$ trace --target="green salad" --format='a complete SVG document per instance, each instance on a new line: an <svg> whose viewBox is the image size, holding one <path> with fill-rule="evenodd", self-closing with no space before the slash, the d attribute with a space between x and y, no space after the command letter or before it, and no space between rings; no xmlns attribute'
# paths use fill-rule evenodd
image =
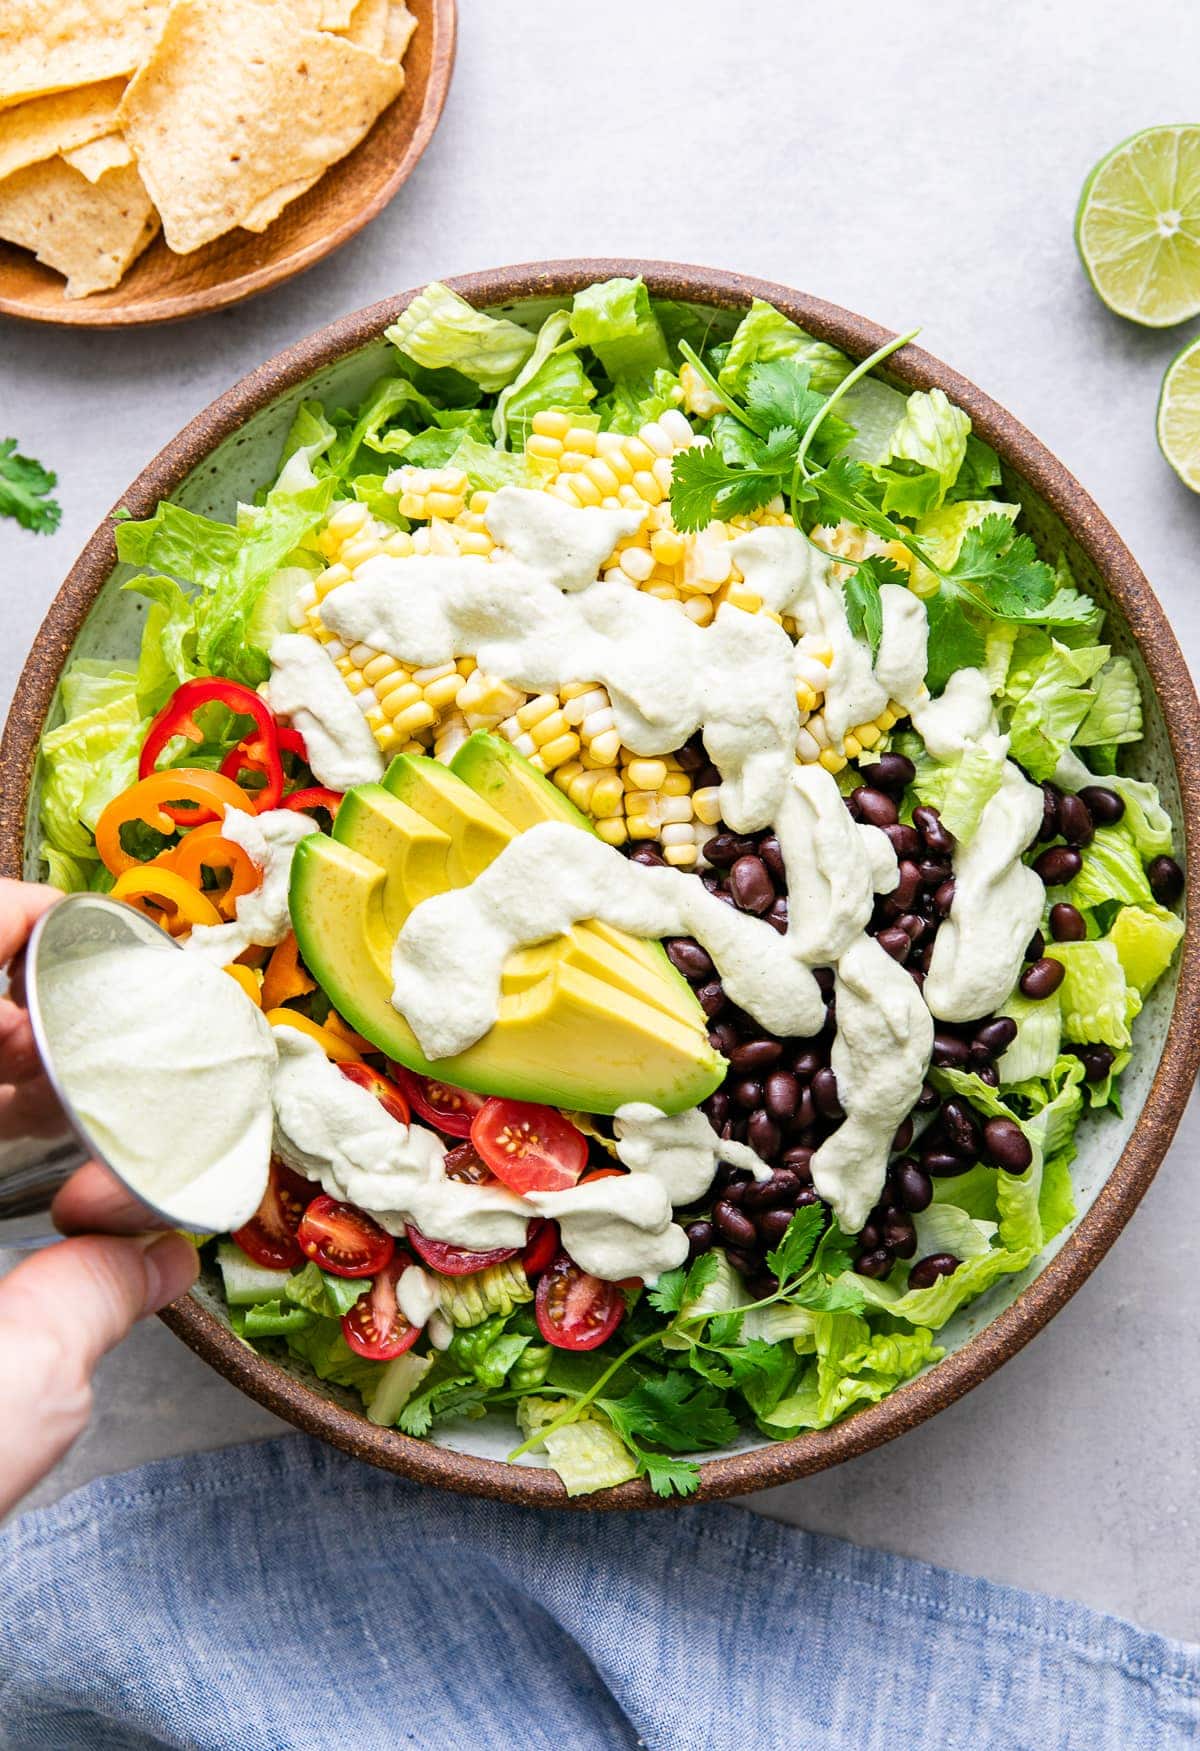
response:
<svg viewBox="0 0 1200 1751"><path fill-rule="evenodd" d="M368 1418L418 1437L495 1412L513 1421L512 1459L551 1466L573 1495L644 1477L658 1495L693 1492L705 1453L827 1427L939 1362L946 1322L1005 1278L1025 1271L1073 1218L1077 1129L1091 1111L1116 1110L1144 999L1169 968L1183 931L1173 826L1155 787L1121 769L1144 730L1137 672L1061 552L1036 548L991 451L939 388L902 395L876 372L901 339L858 364L761 301L731 313L654 298L640 280L617 279L510 313L480 311L435 283L388 328L380 378L357 406L300 402L273 482L224 524L164 501L151 519L116 524L146 621L136 662L71 661L41 750L40 857L59 887L110 890L236 979L275 1040L274 1153L259 1207L214 1247L232 1328L244 1341L360 1396Z"/></svg>

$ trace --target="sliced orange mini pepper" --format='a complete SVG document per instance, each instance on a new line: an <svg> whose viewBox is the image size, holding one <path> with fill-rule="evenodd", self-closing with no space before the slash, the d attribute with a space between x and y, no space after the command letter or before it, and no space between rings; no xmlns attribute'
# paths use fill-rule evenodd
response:
<svg viewBox="0 0 1200 1751"><path fill-rule="evenodd" d="M145 864L126 869L118 878L111 891L111 897L124 902L162 926L173 936L185 934L197 925L216 925L222 922L220 914L208 898L175 871L162 864Z"/></svg>
<svg viewBox="0 0 1200 1751"><path fill-rule="evenodd" d="M337 1063L356 1063L361 1061L359 1053L351 1046L300 1012L286 1008L276 1008L266 1011L266 1018L271 1025L293 1027L315 1039L330 1060Z"/></svg>
<svg viewBox="0 0 1200 1751"><path fill-rule="evenodd" d="M300 962L298 943L294 932L290 931L274 949L264 975L262 993L263 1009L269 1011L283 1006L288 1000L315 990L315 982L308 974Z"/></svg>
<svg viewBox="0 0 1200 1751"><path fill-rule="evenodd" d="M262 988L252 968L236 963L229 963L222 969L232 977L256 1006L262 1007Z"/></svg>
<svg viewBox="0 0 1200 1751"><path fill-rule="evenodd" d="M199 889L203 886L202 869L207 868L215 872L228 871L231 879L222 889L208 893L224 917L229 920L235 915L237 898L261 886L262 872L241 844L222 836L221 823L213 822L190 829L172 855L172 868Z"/></svg>
<svg viewBox="0 0 1200 1751"><path fill-rule="evenodd" d="M140 821L166 836L177 832L181 823L165 811L164 804L189 804L196 812L197 824L222 816L229 806L253 814L256 807L245 791L233 781L207 769L177 768L156 772L139 781L111 801L100 816L95 833L97 853L111 873L118 875L138 864L139 860L123 848L119 834L124 825Z"/></svg>

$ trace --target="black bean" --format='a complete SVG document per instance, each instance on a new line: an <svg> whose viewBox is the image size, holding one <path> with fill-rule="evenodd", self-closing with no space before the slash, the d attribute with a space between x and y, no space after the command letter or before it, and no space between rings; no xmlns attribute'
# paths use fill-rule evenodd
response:
<svg viewBox="0 0 1200 1751"><path fill-rule="evenodd" d="M758 853L772 875L779 881L783 881L786 873L780 844L776 834L770 833L763 836L758 843Z"/></svg>
<svg viewBox="0 0 1200 1751"><path fill-rule="evenodd" d="M729 1095L725 1090L719 1089L703 1103L703 1108L713 1127L718 1131L730 1116L731 1104Z"/></svg>
<svg viewBox="0 0 1200 1751"><path fill-rule="evenodd" d="M810 1129L816 1122L816 1111L810 1084L802 1088L799 1095L795 1113L792 1119L792 1130L803 1131Z"/></svg>
<svg viewBox="0 0 1200 1751"><path fill-rule="evenodd" d="M794 1146L785 1151L781 1159L783 1167L803 1184L811 1182L811 1162L814 1151L810 1148L802 1146Z"/></svg>
<svg viewBox="0 0 1200 1751"><path fill-rule="evenodd" d="M1025 969L1019 981L1019 989L1024 996L1033 1000L1042 1000L1053 994L1062 983L1065 976L1065 968L1061 962L1052 958L1040 958Z"/></svg>
<svg viewBox="0 0 1200 1751"><path fill-rule="evenodd" d="M1058 902L1049 909L1049 927L1052 938L1058 942L1084 940L1087 934L1086 923L1082 914L1076 907L1066 902Z"/></svg>
<svg viewBox="0 0 1200 1751"><path fill-rule="evenodd" d="M929 932L929 922L916 913L909 912L903 914L897 918L896 922L899 928L905 931L912 942L919 943Z"/></svg>
<svg viewBox="0 0 1200 1751"><path fill-rule="evenodd" d="M937 810L928 806L919 806L913 810L913 824L921 834L925 844L931 852L943 856L949 855L954 851L956 844L955 838L943 825Z"/></svg>
<svg viewBox="0 0 1200 1751"><path fill-rule="evenodd" d="M769 1161L779 1150L782 1139L779 1127L765 1110L758 1109L751 1113L747 1127L747 1137L749 1144L762 1159Z"/></svg>
<svg viewBox="0 0 1200 1751"><path fill-rule="evenodd" d="M927 1080L923 1083L916 1102L916 1110L925 1113L936 1110L940 1104L940 1095L932 1083Z"/></svg>
<svg viewBox="0 0 1200 1751"><path fill-rule="evenodd" d="M812 1081L812 1097L817 1110L823 1117L833 1120L841 1120L846 1116L839 1100L836 1075L830 1067L826 1066L817 1072Z"/></svg>
<svg viewBox="0 0 1200 1751"><path fill-rule="evenodd" d="M1067 1048L1079 1057L1084 1066L1085 1078L1088 1082L1101 1082L1108 1076L1115 1058L1115 1054L1112 1049L1105 1045L1096 1043Z"/></svg>
<svg viewBox="0 0 1200 1751"><path fill-rule="evenodd" d="M714 1204L712 1215L717 1230L734 1246L746 1249L753 1247L757 1238L754 1224L736 1205L725 1198Z"/></svg>
<svg viewBox="0 0 1200 1751"><path fill-rule="evenodd" d="M1041 786L1043 797L1043 812L1042 823L1037 835L1038 842L1051 840L1058 836L1059 828L1059 805L1061 794L1050 782L1043 782Z"/></svg>
<svg viewBox="0 0 1200 1751"><path fill-rule="evenodd" d="M742 1169L735 1169L722 1188L723 1194L727 1202L733 1205L740 1205L743 1201L748 1188L753 1182L744 1173Z"/></svg>
<svg viewBox="0 0 1200 1751"><path fill-rule="evenodd" d="M922 886L935 891L951 878L951 869L949 864L937 858L925 857L917 865Z"/></svg>
<svg viewBox="0 0 1200 1751"><path fill-rule="evenodd" d="M685 1229L689 1245L689 1258L693 1259L710 1250L714 1243L715 1236L712 1224L704 1219L690 1224Z"/></svg>
<svg viewBox="0 0 1200 1751"><path fill-rule="evenodd" d="M758 1038L740 1043L729 1054L730 1063L735 1069L756 1074L777 1064L783 1055L783 1045L778 1039Z"/></svg>
<svg viewBox="0 0 1200 1751"><path fill-rule="evenodd" d="M926 1173L934 1177L953 1177L966 1172L974 1163L946 1149L929 1148L922 1151L921 1164Z"/></svg>
<svg viewBox="0 0 1200 1751"><path fill-rule="evenodd" d="M727 1020L717 1023L708 1030L708 1037L714 1049L725 1055L737 1044L737 1034Z"/></svg>
<svg viewBox="0 0 1200 1751"><path fill-rule="evenodd" d="M1031 938L1024 951L1023 959L1027 962L1036 961L1042 958L1045 950L1045 940L1042 931L1036 930Z"/></svg>
<svg viewBox="0 0 1200 1751"><path fill-rule="evenodd" d="M902 859L898 865L898 881L896 886L887 897L890 909L897 914L908 912L911 908L921 885L920 866L908 859Z"/></svg>
<svg viewBox="0 0 1200 1751"><path fill-rule="evenodd" d="M883 829L898 858L915 858L920 855L922 848L922 841L916 829L904 823L895 823Z"/></svg>
<svg viewBox="0 0 1200 1751"><path fill-rule="evenodd" d="M952 1275L957 1269L960 1262L953 1254L941 1253L927 1256L913 1265L908 1277L908 1287L916 1289L930 1288L939 1278Z"/></svg>
<svg viewBox="0 0 1200 1751"><path fill-rule="evenodd" d="M824 997L829 998L835 993L835 976L832 967L817 967L812 970L814 978Z"/></svg>
<svg viewBox="0 0 1200 1751"><path fill-rule="evenodd" d="M696 996L705 1015L711 1019L717 1015L725 1005L726 999L723 985L718 979L697 988Z"/></svg>
<svg viewBox="0 0 1200 1751"><path fill-rule="evenodd" d="M1095 828L1086 804L1078 795L1065 794L1059 805L1059 830L1061 835L1071 846L1082 847L1088 845L1094 837Z"/></svg>
<svg viewBox="0 0 1200 1751"><path fill-rule="evenodd" d="M860 1254L855 1261L854 1268L856 1272L869 1278L880 1279L889 1275L893 1262L891 1253L881 1248L876 1250Z"/></svg>
<svg viewBox="0 0 1200 1751"><path fill-rule="evenodd" d="M758 1269L759 1261L754 1253L730 1246L726 1250L726 1255L729 1262L736 1270L744 1276L748 1277Z"/></svg>
<svg viewBox="0 0 1200 1751"><path fill-rule="evenodd" d="M759 1236L766 1245L773 1247L777 1245L789 1227L792 1219L792 1210L778 1208L771 1208L762 1212L757 1219L756 1225Z"/></svg>
<svg viewBox="0 0 1200 1751"><path fill-rule="evenodd" d="M969 1061L969 1048L966 1042L957 1036L940 1029L933 1036L931 1061L934 1066L940 1068L966 1068Z"/></svg>
<svg viewBox="0 0 1200 1751"><path fill-rule="evenodd" d="M881 1212L877 1209L872 1214L860 1232L858 1237L862 1250L869 1252L874 1250L882 1244L881 1218Z"/></svg>
<svg viewBox="0 0 1200 1751"><path fill-rule="evenodd" d="M739 857L754 849L753 841L723 830L705 842L702 848L702 854L708 863L720 869L728 869Z"/></svg>
<svg viewBox="0 0 1200 1751"><path fill-rule="evenodd" d="M1155 857L1147 866L1146 874L1153 895L1162 905L1174 905L1181 896L1184 888L1184 874L1179 864L1173 857L1163 855Z"/></svg>
<svg viewBox="0 0 1200 1751"><path fill-rule="evenodd" d="M701 767L694 780L694 789L719 788L723 781L721 772L712 762L706 761L705 765Z"/></svg>
<svg viewBox="0 0 1200 1751"><path fill-rule="evenodd" d="M710 978L714 970L713 963L708 953L699 943L687 938L678 938L667 941L665 945L668 957L677 970L688 979L694 981Z"/></svg>
<svg viewBox="0 0 1200 1751"><path fill-rule="evenodd" d="M896 824L898 820L898 811L896 803L886 792L862 785L851 794L851 800L856 804L861 820L880 829Z"/></svg>
<svg viewBox="0 0 1200 1751"><path fill-rule="evenodd" d="M707 757L702 745L698 739L693 739L677 751L676 758L681 769L687 772L692 773L699 771L707 762Z"/></svg>
<svg viewBox="0 0 1200 1751"><path fill-rule="evenodd" d="M937 912L944 917L950 913L955 897L956 885L952 876L937 888L934 895L934 902Z"/></svg>
<svg viewBox="0 0 1200 1751"><path fill-rule="evenodd" d="M794 1203L794 1199L799 1190L799 1182L795 1175L785 1169L776 1169L767 1180L754 1181L748 1188L742 1203L747 1210L757 1210L776 1207Z"/></svg>
<svg viewBox="0 0 1200 1751"><path fill-rule="evenodd" d="M913 1120L909 1117L904 1119L894 1133L890 1147L892 1152L901 1153L909 1147L912 1141L914 1131Z"/></svg>
<svg viewBox="0 0 1200 1751"><path fill-rule="evenodd" d="M666 861L663 855L655 846L643 844L637 847L630 855L630 861L650 867L665 867Z"/></svg>
<svg viewBox="0 0 1200 1751"><path fill-rule="evenodd" d="M793 1058L793 1071L803 1081L810 1080L827 1061L827 1054L805 1045Z"/></svg>
<svg viewBox="0 0 1200 1751"><path fill-rule="evenodd" d="M901 1259L911 1258L915 1253L917 1245L917 1237L914 1225L904 1214L897 1212L889 1212L889 1218L885 1223L883 1231L883 1243L894 1256Z"/></svg>
<svg viewBox="0 0 1200 1751"><path fill-rule="evenodd" d="M880 789L894 794L901 793L915 778L916 770L912 761L905 756L897 753L884 753L875 761L860 768L864 781L873 788Z"/></svg>
<svg viewBox="0 0 1200 1751"><path fill-rule="evenodd" d="M911 939L905 931L897 926L893 926L878 932L876 939L880 947L893 959L903 964L908 958L913 946Z"/></svg>
<svg viewBox="0 0 1200 1751"><path fill-rule="evenodd" d="M745 855L737 859L730 870L730 891L739 909L758 915L766 914L777 897L768 871L761 859L753 855Z"/></svg>
<svg viewBox="0 0 1200 1751"><path fill-rule="evenodd" d="M1016 1038L1018 1030L1016 1022L1011 1017L999 1016L986 1021L976 1028L974 1036L974 1043L982 1047L988 1056L992 1058L1000 1056Z"/></svg>
<svg viewBox="0 0 1200 1751"><path fill-rule="evenodd" d="M994 1065L988 1065L980 1068L976 1071L981 1081L992 1087L999 1087L999 1074Z"/></svg>
<svg viewBox="0 0 1200 1751"><path fill-rule="evenodd" d="M1123 818L1126 806L1124 800L1119 794L1105 786L1099 785L1090 785L1080 790L1079 797L1086 805L1094 821L1099 824L1106 825L1115 824Z"/></svg>
<svg viewBox="0 0 1200 1751"><path fill-rule="evenodd" d="M796 1076L787 1071L776 1070L767 1077L764 1084L764 1104L768 1113L776 1120L789 1120L795 1115L800 1095L800 1087Z"/></svg>
<svg viewBox="0 0 1200 1751"><path fill-rule="evenodd" d="M780 934L786 934L788 928L789 912L789 903L786 896L777 897L765 915L766 922Z"/></svg>
<svg viewBox="0 0 1200 1751"><path fill-rule="evenodd" d="M997 1117L989 1119L984 1126L984 1145L987 1158L1005 1171L1016 1174L1023 1173L1032 1163L1032 1149L1028 1139L1015 1120Z"/></svg>
<svg viewBox="0 0 1200 1751"><path fill-rule="evenodd" d="M762 1084L751 1077L735 1081L730 1087L730 1091L736 1104L748 1112L760 1106L762 1098Z"/></svg>
<svg viewBox="0 0 1200 1751"><path fill-rule="evenodd" d="M1047 887L1064 886L1080 873L1083 861L1081 853L1072 847L1064 846L1053 846L1040 854L1031 866Z"/></svg>
<svg viewBox="0 0 1200 1751"><path fill-rule="evenodd" d="M815 1205L821 1202L818 1194L811 1185L803 1186L795 1201L797 1209Z"/></svg>
<svg viewBox="0 0 1200 1751"><path fill-rule="evenodd" d="M924 1211L933 1200L933 1188L931 1179L913 1159L907 1157L900 1165L898 1172L898 1182L901 1201L905 1209L913 1213Z"/></svg>
<svg viewBox="0 0 1200 1751"><path fill-rule="evenodd" d="M943 1102L941 1120L950 1147L953 1152L974 1161L978 1156L980 1135L978 1122L966 1102L956 1097Z"/></svg>

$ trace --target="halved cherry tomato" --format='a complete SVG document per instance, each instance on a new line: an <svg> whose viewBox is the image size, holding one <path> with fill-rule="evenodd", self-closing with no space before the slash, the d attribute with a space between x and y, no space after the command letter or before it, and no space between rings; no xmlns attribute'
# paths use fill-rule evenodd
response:
<svg viewBox="0 0 1200 1751"><path fill-rule="evenodd" d="M301 1252L333 1275L350 1278L370 1276L382 1270L394 1254L395 1240L365 1213L354 1206L322 1194L310 1202L300 1219L296 1235Z"/></svg>
<svg viewBox="0 0 1200 1751"><path fill-rule="evenodd" d="M413 1109L428 1123L446 1134L465 1138L471 1134L472 1120L485 1104L485 1097L410 1071L398 1064L390 1064L390 1069L395 1079L405 1089Z"/></svg>
<svg viewBox="0 0 1200 1751"><path fill-rule="evenodd" d="M323 808L331 817L335 816L343 798L344 793L322 786L313 786L290 792L282 798L277 806L284 809L304 812Z"/></svg>
<svg viewBox="0 0 1200 1751"><path fill-rule="evenodd" d="M260 810L274 806L282 794L284 778L276 720L265 700L251 688L217 676L188 680L179 687L152 721L139 757L139 777L144 779L155 772L159 754L169 741L180 735L200 745L206 738L196 721L195 712L207 704L220 703L239 716L251 718L255 727L225 758L219 771L234 782L243 768L264 777L263 789L255 795L255 806ZM182 824L199 824L179 816L174 817Z"/></svg>
<svg viewBox="0 0 1200 1751"><path fill-rule="evenodd" d="M230 807L253 814L254 805L246 792L227 778L206 769L172 768L150 774L113 798L100 815L95 829L96 853L115 876L143 861L124 850L120 837L121 827L138 820L167 836L181 826L192 827L216 821Z"/></svg>
<svg viewBox="0 0 1200 1751"><path fill-rule="evenodd" d="M528 1278L539 1276L552 1264L560 1249L560 1236L558 1224L551 1219L535 1218L529 1223L526 1244L522 1254L522 1264Z"/></svg>
<svg viewBox="0 0 1200 1751"><path fill-rule="evenodd" d="M229 872L229 882L220 891L214 890L208 896L228 920L234 917L238 898L259 888L264 874L242 845L223 836L221 823L214 822L192 828L172 853L172 868L197 889L202 889L202 868Z"/></svg>
<svg viewBox="0 0 1200 1751"><path fill-rule="evenodd" d="M472 1251L427 1237L408 1222L406 1228L408 1240L420 1259L440 1274L452 1276L468 1276L517 1256L518 1248L496 1248L483 1251Z"/></svg>
<svg viewBox="0 0 1200 1751"><path fill-rule="evenodd" d="M625 1177L626 1170L615 1167L599 1167L590 1169L582 1175L577 1183L581 1185L611 1177Z"/></svg>
<svg viewBox="0 0 1200 1751"><path fill-rule="evenodd" d="M616 1329L625 1311L625 1299L617 1285L598 1279L585 1272L561 1251L538 1281L535 1304L536 1319L541 1334L551 1345L568 1350L583 1351L599 1347Z"/></svg>
<svg viewBox="0 0 1200 1751"><path fill-rule="evenodd" d="M556 1109L530 1103L492 1098L487 1100L474 1118L470 1133L472 1142L487 1165L502 1182L518 1193L561 1190L575 1185L588 1162L588 1140Z"/></svg>
<svg viewBox="0 0 1200 1751"><path fill-rule="evenodd" d="M495 1178L480 1157L469 1140L446 1152L443 1164L446 1176L457 1181L475 1185L496 1184Z"/></svg>
<svg viewBox="0 0 1200 1751"><path fill-rule="evenodd" d="M380 1361L391 1360L408 1350L417 1340L422 1328L411 1324L397 1305L396 1286L400 1276L410 1262L405 1254L398 1252L375 1277L371 1287L342 1318L342 1330L348 1346L361 1356Z"/></svg>
<svg viewBox="0 0 1200 1751"><path fill-rule="evenodd" d="M342 1062L339 1066L343 1075L375 1096L387 1113L399 1123L408 1126L410 1119L410 1109L404 1093L397 1085L364 1063Z"/></svg>
<svg viewBox="0 0 1200 1751"><path fill-rule="evenodd" d="M267 1189L258 1210L248 1223L232 1233L233 1240L254 1262L266 1268L289 1269L302 1263L302 1254L295 1235L301 1218L313 1197L314 1186L280 1160L272 1159Z"/></svg>

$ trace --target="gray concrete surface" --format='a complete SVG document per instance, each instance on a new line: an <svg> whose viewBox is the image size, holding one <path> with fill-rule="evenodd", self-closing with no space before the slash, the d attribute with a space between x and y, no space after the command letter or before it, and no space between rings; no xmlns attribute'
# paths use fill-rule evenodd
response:
<svg viewBox="0 0 1200 1751"><path fill-rule="evenodd" d="M144 333L76 333L0 324L0 429L61 472L63 530L40 541L0 525L1 684L6 698L40 617L83 539L145 461L202 405L265 356L337 315L427 277L545 256L637 254L726 265L804 287L899 328L923 321L923 343L985 386L1056 450L1113 517L1156 585L1192 658L1200 655L1196 576L1200 508L1159 459L1152 430L1160 375L1184 336L1140 331L1109 316L1092 296L1075 259L1071 225L1078 188L1096 157L1135 129L1195 114L1200 15L1164 0L1129 7L1083 0L1013 0L1002 10L937 0L906 8L871 3L821 9L775 0L736 10L709 0L614 0L598 13L538 0L510 8L463 0L460 62L442 127L414 178L383 218L331 260L270 295L206 321ZM1196 1327L1200 1312L1192 1174L1200 1127L1194 1107L1154 1188L1113 1255L1039 1341L972 1396L898 1444L820 1478L775 1491L753 1504L776 1517L1122 1613L1169 1633L1200 1639ZM102 1368L94 1426L34 1499L152 1457L267 1434L279 1427L152 1324Z"/></svg>

